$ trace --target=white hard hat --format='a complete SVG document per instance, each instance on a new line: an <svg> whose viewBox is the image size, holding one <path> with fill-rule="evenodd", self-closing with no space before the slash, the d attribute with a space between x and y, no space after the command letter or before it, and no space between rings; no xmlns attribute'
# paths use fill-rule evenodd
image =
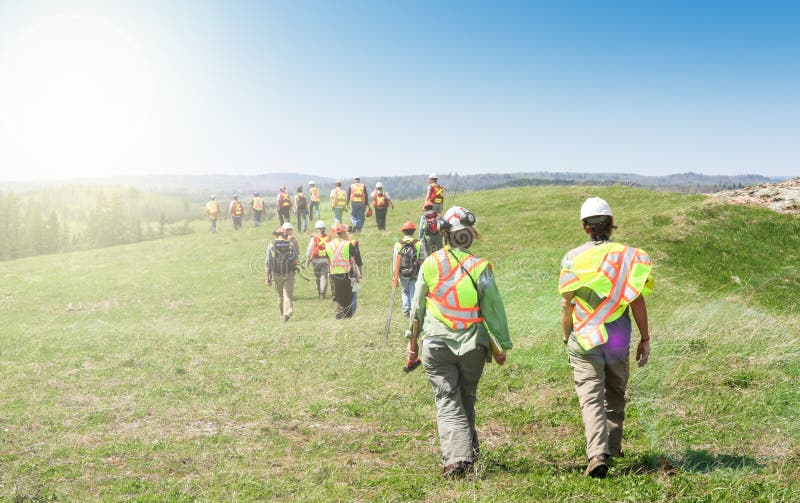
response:
<svg viewBox="0 0 800 503"><path fill-rule="evenodd" d="M443 219L449 224L449 228L445 229L449 232L453 232L470 227L474 226L477 220L474 214L464 207L457 206L453 206L445 212Z"/></svg>
<svg viewBox="0 0 800 503"><path fill-rule="evenodd" d="M438 177L436 173L432 173L429 175L429 179L438 179Z"/></svg>
<svg viewBox="0 0 800 503"><path fill-rule="evenodd" d="M293 230L293 225L289 222L284 222L281 228L287 230Z"/></svg>
<svg viewBox="0 0 800 503"><path fill-rule="evenodd" d="M383 188L383 185L380 181L375 184L375 188Z"/></svg>
<svg viewBox="0 0 800 503"><path fill-rule="evenodd" d="M315 182L312 180L308 182L308 185L315 185Z"/></svg>
<svg viewBox="0 0 800 503"><path fill-rule="evenodd" d="M213 195L209 195L209 199L213 200L215 199L215 195L211 194Z"/></svg>
<svg viewBox="0 0 800 503"><path fill-rule="evenodd" d="M325 229L326 227L326 225L324 221L320 220L318 220L315 225L315 229L319 230L320 229Z"/></svg>
<svg viewBox="0 0 800 503"><path fill-rule="evenodd" d="M583 204L580 211L580 219L582 220L589 217L596 216L613 216L613 214L609 204L603 199L599 197L590 197Z"/></svg>

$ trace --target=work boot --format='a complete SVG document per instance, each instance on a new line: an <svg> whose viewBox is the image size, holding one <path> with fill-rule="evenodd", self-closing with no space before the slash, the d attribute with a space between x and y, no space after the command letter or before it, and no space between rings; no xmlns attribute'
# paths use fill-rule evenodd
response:
<svg viewBox="0 0 800 503"><path fill-rule="evenodd" d="M284 322L288 322L289 318L289 316L287 315L283 315L282 317L282 321Z"/></svg>
<svg viewBox="0 0 800 503"><path fill-rule="evenodd" d="M469 469L472 463L468 461L459 461L444 467L442 475L444 478L453 479L461 477L465 475Z"/></svg>
<svg viewBox="0 0 800 503"><path fill-rule="evenodd" d="M321 300L325 300L325 294L319 294L319 299Z"/></svg>
<svg viewBox="0 0 800 503"><path fill-rule="evenodd" d="M607 461L605 455L596 455L590 459L587 467L583 475L587 477L598 478L604 478L607 474L608 470L608 466Z"/></svg>

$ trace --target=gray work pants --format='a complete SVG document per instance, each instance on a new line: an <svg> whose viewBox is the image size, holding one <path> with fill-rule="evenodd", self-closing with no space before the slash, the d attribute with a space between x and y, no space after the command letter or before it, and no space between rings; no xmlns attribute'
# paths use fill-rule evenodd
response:
<svg viewBox="0 0 800 503"><path fill-rule="evenodd" d="M487 349L481 346L460 357L455 355L443 341L423 341L421 359L434 392L437 411L437 423L444 466L460 461L471 462L475 461L479 448L477 433L475 429L475 405L477 398L477 386L483 371Z"/></svg>
<svg viewBox="0 0 800 503"><path fill-rule="evenodd" d="M313 269L316 280L317 290L321 298L324 298L327 291L329 268L329 262L327 258L314 258L312 261Z"/></svg>
<svg viewBox="0 0 800 503"><path fill-rule="evenodd" d="M625 412L625 395L629 372L629 358L630 334L617 334L609 330L609 342L586 351L581 348L573 336L569 340L567 348L571 365L573 369L575 386L581 408L587 444L586 454L589 459L600 454L620 456Z"/></svg>

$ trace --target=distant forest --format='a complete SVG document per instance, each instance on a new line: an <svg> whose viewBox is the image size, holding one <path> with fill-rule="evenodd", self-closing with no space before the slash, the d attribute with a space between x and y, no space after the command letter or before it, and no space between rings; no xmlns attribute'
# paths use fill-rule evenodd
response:
<svg viewBox="0 0 800 503"><path fill-rule="evenodd" d="M201 217L201 212L186 200L131 188L68 186L19 194L13 193L0 194L0 261L31 256L131 243L191 232L188 221Z"/></svg>

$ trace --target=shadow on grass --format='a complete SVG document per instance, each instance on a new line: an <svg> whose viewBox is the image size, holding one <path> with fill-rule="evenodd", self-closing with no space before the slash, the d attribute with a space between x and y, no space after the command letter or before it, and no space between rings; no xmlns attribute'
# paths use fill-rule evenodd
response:
<svg viewBox="0 0 800 503"><path fill-rule="evenodd" d="M680 471L692 473L708 473L725 469L732 470L755 469L763 467L752 456L742 455L714 454L706 450L698 450L688 449L681 459L669 459L661 454L648 453L635 458L629 463L625 463L621 460L617 463L621 467L616 471L621 475L633 475L651 473L658 473L670 476L674 475Z"/></svg>

